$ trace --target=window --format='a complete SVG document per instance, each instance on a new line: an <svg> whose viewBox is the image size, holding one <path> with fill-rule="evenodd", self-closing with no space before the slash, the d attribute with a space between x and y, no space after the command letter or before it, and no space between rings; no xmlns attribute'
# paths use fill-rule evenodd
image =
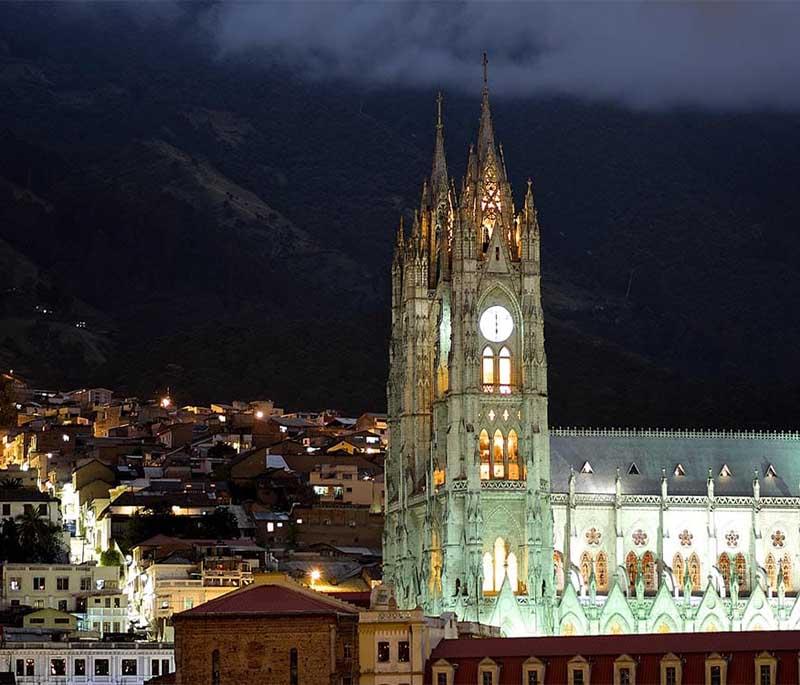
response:
<svg viewBox="0 0 800 685"><path fill-rule="evenodd" d="M597 590L604 592L608 592L608 562L606 553L602 551L597 553L596 566L596 578Z"/></svg>
<svg viewBox="0 0 800 685"><path fill-rule="evenodd" d="M45 577L33 577L33 590L44 591L46 588L45 581Z"/></svg>
<svg viewBox="0 0 800 685"><path fill-rule="evenodd" d="M579 656L572 659L568 664L568 685L589 685L590 676L589 663L582 657ZM616 663L615 661L615 675L616 673Z"/></svg>
<svg viewBox="0 0 800 685"><path fill-rule="evenodd" d="M626 667L619 670L619 685L632 685L631 674L630 669Z"/></svg>
<svg viewBox="0 0 800 685"><path fill-rule="evenodd" d="M692 553L688 560L689 572L692 585L692 590L696 592L701 590L701 570L699 558L696 553Z"/></svg>
<svg viewBox="0 0 800 685"><path fill-rule="evenodd" d="M673 576L675 584L678 588L682 588L684 580L684 563L682 555L680 553L676 553L673 558L672 569Z"/></svg>
<svg viewBox="0 0 800 685"><path fill-rule="evenodd" d="M717 653L713 653L706 658L705 665L705 685L726 685L727 671L727 661Z"/></svg>
<svg viewBox="0 0 800 685"><path fill-rule="evenodd" d="M410 662L410 649L408 641L400 641L398 644L398 662Z"/></svg>
<svg viewBox="0 0 800 685"><path fill-rule="evenodd" d="M151 659L151 675L156 676L160 675L159 664L159 659ZM213 664L213 658L211 663Z"/></svg>
<svg viewBox="0 0 800 685"><path fill-rule="evenodd" d="M47 516L48 512L47 509L47 504L42 503L38 507L38 513L42 516Z"/></svg>
<svg viewBox="0 0 800 685"><path fill-rule="evenodd" d="M81 591L91 591L91 577L82 577L80 580L80 587Z"/></svg>
<svg viewBox="0 0 800 685"><path fill-rule="evenodd" d="M110 597L106 597L104 601L105 606L106 608L110 608L111 606L111 599Z"/></svg>
<svg viewBox="0 0 800 685"><path fill-rule="evenodd" d="M504 457L504 448L505 442L501 432L498 428L493 435L493 447L492 451L493 461L493 478L502 479L505 477Z"/></svg>
<svg viewBox="0 0 800 685"><path fill-rule="evenodd" d="M115 597L114 600L114 607L116 608L120 608L121 606L121 600L119 597Z"/></svg>
<svg viewBox="0 0 800 685"><path fill-rule="evenodd" d="M2 515L5 516L10 516L11 514L11 505L7 503L3 503L2 506Z"/></svg>
<svg viewBox="0 0 800 685"><path fill-rule="evenodd" d="M58 603L58 610L64 612L68 610L67 606L68 606L67 600L59 600Z"/></svg>
<svg viewBox="0 0 800 685"><path fill-rule="evenodd" d="M60 625L69 625L70 620L67 618L55 618L53 623Z"/></svg>
<svg viewBox="0 0 800 685"><path fill-rule="evenodd" d="M488 480L490 477L490 461L489 438L488 432L485 430L481 430L479 437L480 465L480 480Z"/></svg>
<svg viewBox="0 0 800 685"><path fill-rule="evenodd" d="M11 577L9 580L9 589L12 591L21 591L21 578L17 577Z"/></svg>
<svg viewBox="0 0 800 685"><path fill-rule="evenodd" d="M499 374L500 394L509 394L511 391L511 383L512 379L511 374L511 355L510 351L507 347L503 347L500 351L499 356Z"/></svg>
<svg viewBox="0 0 800 685"><path fill-rule="evenodd" d="M723 553L719 556L717 565L718 569L724 580L725 585L726 589L730 586L730 559L727 553Z"/></svg>
<svg viewBox="0 0 800 685"><path fill-rule="evenodd" d="M632 595L635 591L635 586L638 574L638 560L636 554L631 550L626 557L626 568L628 576L629 586L629 590Z"/></svg>
<svg viewBox="0 0 800 685"><path fill-rule="evenodd" d="M162 659L161 662L161 667L162 675L165 674L169 673L171 671L170 667L170 663L169 659Z"/></svg>
<svg viewBox="0 0 800 685"><path fill-rule="evenodd" d="M642 559L642 563L645 587L645 590L649 592L656 592L656 567L654 555L650 551L646 551L643 555Z"/></svg>
<svg viewBox="0 0 800 685"><path fill-rule="evenodd" d="M487 346L484 349L482 356L482 382L485 392L492 392L494 389L494 354L491 348Z"/></svg>
<svg viewBox="0 0 800 685"><path fill-rule="evenodd" d="M86 662L84 658L79 658L74 660L74 665L73 670L75 676L86 676Z"/></svg>
<svg viewBox="0 0 800 685"><path fill-rule="evenodd" d="M531 657L524 662L522 666L522 685L543 685L544 681L544 663L535 657Z"/></svg>
<svg viewBox="0 0 800 685"><path fill-rule="evenodd" d="M183 603L184 610L187 610L193 608L193 599L189 597L185 597Z"/></svg>
<svg viewBox="0 0 800 685"><path fill-rule="evenodd" d="M58 577L56 580L57 586L57 590L62 591L69 591L69 577Z"/></svg>
<svg viewBox="0 0 800 685"><path fill-rule="evenodd" d="M45 621L44 618L40 618L36 617L38 618L30 618L29 620L30 624L44 624Z"/></svg>
<svg viewBox="0 0 800 685"><path fill-rule="evenodd" d="M25 676L35 676L35 663L33 659L25 659Z"/></svg>
<svg viewBox="0 0 800 685"><path fill-rule="evenodd" d="M527 685L541 685L539 678L539 674L538 671L532 670L527 672Z"/></svg>
<svg viewBox="0 0 800 685"><path fill-rule="evenodd" d="M627 655L623 655L614 661L614 685L634 685L636 677L636 663L632 658Z"/></svg>
<svg viewBox="0 0 800 685"><path fill-rule="evenodd" d="M128 675L137 675L137 659L122 659L121 664L121 670L123 676Z"/></svg>
<svg viewBox="0 0 800 685"><path fill-rule="evenodd" d="M378 643L378 661L384 663L390 661L390 646L389 642L382 642L384 641Z"/></svg>
<svg viewBox="0 0 800 685"><path fill-rule="evenodd" d="M114 633L119 633L120 631L120 624L117 620L112 623L112 629Z"/></svg>
<svg viewBox="0 0 800 685"><path fill-rule="evenodd" d="M493 672L488 670L484 670L481 674L481 685L494 685Z"/></svg>
<svg viewBox="0 0 800 685"><path fill-rule="evenodd" d="M104 633L112 632L111 631L111 626L110 622L103 622L102 627L103 634Z"/></svg>
<svg viewBox="0 0 800 685"><path fill-rule="evenodd" d="M220 657L220 653L218 649L212 650L211 661L211 681L212 685L220 685L221 680Z"/></svg>
<svg viewBox="0 0 800 685"><path fill-rule="evenodd" d="M22 659L16 659L16 675L19 676L24 676L24 660Z"/></svg>
<svg viewBox="0 0 800 685"><path fill-rule="evenodd" d="M290 685L298 685L298 653L296 648L292 648L290 651Z"/></svg>
<svg viewBox="0 0 800 685"><path fill-rule="evenodd" d="M508 478L511 480L520 480L518 445L518 437L516 431L511 429L508 435L507 449L508 453Z"/></svg>
<svg viewBox="0 0 800 685"><path fill-rule="evenodd" d="M448 685L448 680L447 673L443 672L438 672L437 674L436 681L437 685Z"/></svg>
<svg viewBox="0 0 800 685"><path fill-rule="evenodd" d="M94 676L108 676L110 671L108 659L94 659Z"/></svg>
<svg viewBox="0 0 800 685"><path fill-rule="evenodd" d="M352 657L352 646L350 643L346 643L343 645L344 657L346 659L351 659Z"/></svg>
<svg viewBox="0 0 800 685"><path fill-rule="evenodd" d="M776 679L777 661L775 657L768 652L764 651L757 655L755 659L755 669L757 685L775 685Z"/></svg>
<svg viewBox="0 0 800 685"><path fill-rule="evenodd" d="M678 685L677 676L677 670L675 666L666 666L665 669L664 685Z"/></svg>

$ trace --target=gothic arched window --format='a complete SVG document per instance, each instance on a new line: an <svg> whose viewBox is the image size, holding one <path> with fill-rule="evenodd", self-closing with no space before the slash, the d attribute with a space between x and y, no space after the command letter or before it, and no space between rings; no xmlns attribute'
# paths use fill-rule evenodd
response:
<svg viewBox="0 0 800 685"><path fill-rule="evenodd" d="M514 593L518 593L518 585L519 581L518 576L518 564L516 556L513 552L510 552L507 557L506 562L506 570L511 588Z"/></svg>
<svg viewBox="0 0 800 685"><path fill-rule="evenodd" d="M676 553L673 558L672 571L676 587L682 588L684 580L684 561L682 556L680 553Z"/></svg>
<svg viewBox="0 0 800 685"><path fill-rule="evenodd" d="M645 590L648 592L654 592L656 589L656 568L655 559L653 553L647 550L643 555L642 560L642 567L644 578Z"/></svg>
<svg viewBox="0 0 800 685"><path fill-rule="evenodd" d="M602 551L597 553L596 568L596 579L598 591L604 592L608 591L608 562L606 553Z"/></svg>
<svg viewBox="0 0 800 685"><path fill-rule="evenodd" d="M718 569L724 580L726 591L730 584L730 560L727 554L723 552L718 559Z"/></svg>
<svg viewBox="0 0 800 685"><path fill-rule="evenodd" d="M629 581L629 589L632 594L635 590L635 584L637 577L637 555L632 551L628 553L626 560L626 569Z"/></svg>
<svg viewBox="0 0 800 685"><path fill-rule="evenodd" d="M490 552L486 552L483 556L482 560L483 570L483 592L486 593L492 592L494 587L494 566L492 554Z"/></svg>
<svg viewBox="0 0 800 685"><path fill-rule="evenodd" d="M580 559L580 570L582 581L585 586L588 586L589 581L591 574L592 563L592 559L591 555L587 552L583 552Z"/></svg>
<svg viewBox="0 0 800 685"><path fill-rule="evenodd" d="M482 384L485 392L493 392L495 383L494 362L494 353L490 346L484 348L482 355Z"/></svg>
<svg viewBox="0 0 800 685"><path fill-rule="evenodd" d="M519 467L518 442L517 434L515 430L511 429L508 435L507 447L508 459L508 478L511 480L519 480L520 476Z"/></svg>
<svg viewBox="0 0 800 685"><path fill-rule="evenodd" d="M777 582L777 569L775 559L771 553L769 553L766 558L765 563L765 568L769 587L776 590Z"/></svg>
<svg viewBox="0 0 800 685"><path fill-rule="evenodd" d="M782 564L783 582L785 591L792 591L792 569L791 558L788 552L783 556Z"/></svg>
<svg viewBox="0 0 800 685"><path fill-rule="evenodd" d="M701 590L701 570L700 561L696 553L692 553L688 561L690 577L693 591L697 591Z"/></svg>
<svg viewBox="0 0 800 685"><path fill-rule="evenodd" d="M501 394L510 394L511 390L512 375L511 370L511 351L505 346L499 351L499 362L498 377L500 386L499 390Z"/></svg>
<svg viewBox="0 0 800 685"><path fill-rule="evenodd" d="M499 537L495 540L494 547L494 589L496 592L500 590L505 573L506 553L505 542L503 538Z"/></svg>
<svg viewBox="0 0 800 685"><path fill-rule="evenodd" d="M565 583L563 556L560 551L554 550L553 557L555 572L556 587L559 592L563 592Z"/></svg>
<svg viewBox="0 0 800 685"><path fill-rule="evenodd" d="M493 464L493 478L502 479L505 477L504 452L505 441L501 432L498 428L494 433L492 450Z"/></svg>
<svg viewBox="0 0 800 685"><path fill-rule="evenodd" d="M480 463L480 480L488 480L490 477L490 444L488 432L485 429L480 432L479 439Z"/></svg>
<svg viewBox="0 0 800 685"><path fill-rule="evenodd" d="M735 568L740 592L741 591L745 591L747 586L747 566L744 554L738 553L735 558Z"/></svg>

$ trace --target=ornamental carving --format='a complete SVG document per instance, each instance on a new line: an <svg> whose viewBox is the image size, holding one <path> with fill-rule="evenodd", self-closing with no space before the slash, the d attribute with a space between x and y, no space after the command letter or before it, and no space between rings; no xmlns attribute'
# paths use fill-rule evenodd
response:
<svg viewBox="0 0 800 685"><path fill-rule="evenodd" d="M632 533L632 539L635 546L644 546L647 544L648 536L645 532L640 529L638 529Z"/></svg>
<svg viewBox="0 0 800 685"><path fill-rule="evenodd" d="M686 547L691 546L693 538L693 534L692 534L687 530L685 529L678 535L681 545Z"/></svg>
<svg viewBox="0 0 800 685"><path fill-rule="evenodd" d="M739 534L733 531L729 531L725 536L728 547L733 548L737 546L739 539Z"/></svg>
<svg viewBox="0 0 800 685"><path fill-rule="evenodd" d="M771 536L773 547L780 548L784 547L785 538L785 534L780 530L776 530Z"/></svg>
<svg viewBox="0 0 800 685"><path fill-rule="evenodd" d="M585 536L588 545L599 545L602 535L600 531L594 527L593 527L586 531Z"/></svg>

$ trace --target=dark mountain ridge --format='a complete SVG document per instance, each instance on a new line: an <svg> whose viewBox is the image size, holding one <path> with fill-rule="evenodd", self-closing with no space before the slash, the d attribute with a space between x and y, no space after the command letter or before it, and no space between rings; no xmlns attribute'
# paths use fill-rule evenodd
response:
<svg viewBox="0 0 800 685"><path fill-rule="evenodd" d="M382 407L386 362L388 272L398 215L410 216L429 166L433 132L433 93L309 81L265 63L261 54L216 59L191 16L174 17L155 28L114 7L82 8L82 22L47 5L0 6L0 264L12 264L0 274L0 359L45 384L101 383L146 395L168 385L189 402L236 396L271 396L285 406L338 406L348 411ZM542 228L552 424L778 427L796 425L800 321L794 310L799 293L800 131L796 116L774 112L639 111L560 99L509 100L493 95L494 119L517 193L531 174ZM450 173L459 179L477 126L477 97L447 94L445 133ZM61 345L64 330L86 318L87 326Z"/></svg>

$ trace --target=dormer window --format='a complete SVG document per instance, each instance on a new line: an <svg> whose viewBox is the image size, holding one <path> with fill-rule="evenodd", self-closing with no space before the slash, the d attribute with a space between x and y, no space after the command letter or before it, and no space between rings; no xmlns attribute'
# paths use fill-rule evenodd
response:
<svg viewBox="0 0 800 685"><path fill-rule="evenodd" d="M766 478L773 478L777 477L777 473L773 465L771 463L766 470L765 475Z"/></svg>
<svg viewBox="0 0 800 685"><path fill-rule="evenodd" d="M593 473L593 469L591 465L588 461L585 461L583 465L580 470L581 475L582 474L591 474Z"/></svg>
<svg viewBox="0 0 800 685"><path fill-rule="evenodd" d="M629 467L627 471L628 475L640 475L640 472L635 462L632 462Z"/></svg>
<svg viewBox="0 0 800 685"><path fill-rule="evenodd" d="M683 477L687 474L686 473L684 468L681 463L677 464L674 470L673 475L676 477Z"/></svg>
<svg viewBox="0 0 800 685"><path fill-rule="evenodd" d="M731 477L732 473L730 469L727 464L724 464L721 469L719 473L719 477Z"/></svg>

